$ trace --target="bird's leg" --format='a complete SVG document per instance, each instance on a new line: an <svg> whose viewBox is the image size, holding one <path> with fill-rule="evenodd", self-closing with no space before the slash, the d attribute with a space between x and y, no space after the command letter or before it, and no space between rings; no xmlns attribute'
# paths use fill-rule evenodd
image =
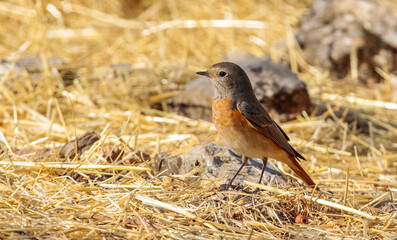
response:
<svg viewBox="0 0 397 240"><path fill-rule="evenodd" d="M260 177L258 183L259 184L261 184L262 179L265 171L268 159L268 157L264 157L262 158L263 164L263 165Z"/></svg>
<svg viewBox="0 0 397 240"><path fill-rule="evenodd" d="M225 190L228 190L232 185L232 184L236 177L242 169L247 162L248 161L248 157L244 155L243 154L242 159L243 163L242 164L238 170L230 181Z"/></svg>
<svg viewBox="0 0 397 240"><path fill-rule="evenodd" d="M268 158L267 157L263 157L262 159L263 163L263 165L260 177L258 183L258 184L262 184L261 183L266 167ZM257 188L252 192L249 193L256 194L259 190L259 188Z"/></svg>

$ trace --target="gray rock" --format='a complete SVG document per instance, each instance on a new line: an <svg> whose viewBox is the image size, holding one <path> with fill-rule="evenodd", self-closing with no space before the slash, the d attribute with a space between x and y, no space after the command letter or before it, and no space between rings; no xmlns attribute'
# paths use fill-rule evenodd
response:
<svg viewBox="0 0 397 240"><path fill-rule="evenodd" d="M56 69L61 77L65 86L72 85L75 78L77 78L77 71L69 66L67 61L59 58L48 58L48 64L50 69ZM21 59L17 61L17 65L27 70L27 71L31 76L34 80L40 80L42 76L42 72L44 68L43 63L40 57L34 56L28 56Z"/></svg>
<svg viewBox="0 0 397 240"><path fill-rule="evenodd" d="M41 72L43 69L43 64L41 58L36 56L28 56L23 58L22 58L17 61L17 65L25 69L30 73ZM49 66L54 67L60 67L67 64L65 60L57 58L49 58L48 61Z"/></svg>
<svg viewBox="0 0 397 240"><path fill-rule="evenodd" d="M212 121L212 111L211 107L213 95L214 94L211 83L209 79L204 77L201 77L185 85L185 89L178 94L172 99L170 104L173 111L177 112L179 114L195 119L200 119L208 121Z"/></svg>
<svg viewBox="0 0 397 240"><path fill-rule="evenodd" d="M269 56L260 58L255 57L251 54L242 52L232 52L227 56L225 60L234 62L241 66L246 72L253 86L256 96L276 121L283 122L293 119L303 111L311 113L313 108L311 101L306 88L306 84L297 77L287 66L279 64L273 62ZM212 121L212 115L211 104L213 95L213 91L210 80L204 77L201 77L187 84L184 91L175 96L170 105L173 111L191 118Z"/></svg>
<svg viewBox="0 0 397 240"><path fill-rule="evenodd" d="M176 175L182 175L188 173L196 167L199 166L203 167L204 171L206 177L215 178L222 178L219 184L227 183L231 179L242 164L241 156L235 154L227 148L213 144L206 145L199 145L194 147L188 152L179 156L170 157L164 154L156 159L157 170L160 172L165 171L165 174ZM233 185L242 184L243 180L254 182L257 182L260 176L261 170L263 165L262 160L256 159L250 159L249 161L234 181ZM274 166L271 162L268 162L264 177L262 182L266 184L272 183L279 184L286 184L286 180L278 170Z"/></svg>
<svg viewBox="0 0 397 240"><path fill-rule="evenodd" d="M41 58L36 56L30 56L19 59L13 67L11 62L5 59L2 59L0 65L0 77L8 74L5 83L9 89L14 90L21 87L32 88L36 87L42 79L42 74L44 67ZM57 58L49 58L48 63L50 71L52 77L55 73L60 76L63 80L59 83L65 86L72 85L75 78L77 78L77 74L76 70L69 66L65 60Z"/></svg>
<svg viewBox="0 0 397 240"><path fill-rule="evenodd" d="M375 67L385 67L390 71L397 71L397 9L386 8L370 0L316 0L313 4L309 14L301 20L300 26L296 33L296 37L305 57L308 63L329 71L334 78L343 78L350 72L350 56L352 48L357 48L358 64L358 76L361 81L366 81L369 77L376 81L381 78L375 71Z"/></svg>

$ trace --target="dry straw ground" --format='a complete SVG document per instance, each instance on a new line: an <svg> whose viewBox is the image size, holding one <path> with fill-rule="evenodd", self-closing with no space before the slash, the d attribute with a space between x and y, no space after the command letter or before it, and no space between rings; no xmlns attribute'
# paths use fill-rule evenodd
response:
<svg viewBox="0 0 397 240"><path fill-rule="evenodd" d="M311 1L188 1L178 0L156 1L152 0L116 1L32 1L0 1L0 55L13 63L24 56L37 55L46 63L49 57L65 58L71 67L77 69L78 77L73 86L63 86L59 75L45 64L41 79L34 83L28 75L16 76L12 68L0 77L0 138L2 149L7 149L0 158L0 239L123 239L127 238L170 239L251 239L315 238L330 239L392 238L397 236L396 196L397 188L396 174L397 142L396 76L378 68L384 79L383 83L364 86L349 82L349 77L339 82L330 81L327 73L306 64L294 42L292 31ZM319 117L304 115L295 121L281 125L290 134L293 144L310 160L303 164L325 192L312 194L310 190L296 184L296 188L285 189L274 186L262 186L265 190L254 195L235 192L219 193L215 185L220 180L198 179L192 173L182 176L161 175L152 168L155 154L160 151L177 154L200 142L216 141L215 129L210 123L193 120L150 108L162 106L166 111L165 100L195 77L193 73L221 60L226 52L233 49L248 51L258 55L270 54L277 62L282 54L273 44L283 38L288 38L292 67L302 69L299 75L307 84L314 102L325 101L329 110ZM94 130L101 134L101 140L79 158L65 163L75 165L55 164L61 160L51 155L37 162L31 154L15 155L16 149L37 149L57 147L88 130ZM151 154L153 160L125 165L107 163L101 153L105 144L125 149L137 149ZM348 128L345 122L333 114L341 105L360 111L359 118L370 120L369 134L363 134ZM124 75L109 74L105 67L118 63L131 63L133 70ZM299 214L308 216L308 224L294 224L294 217ZM397 8L393 0L381 2Z"/></svg>

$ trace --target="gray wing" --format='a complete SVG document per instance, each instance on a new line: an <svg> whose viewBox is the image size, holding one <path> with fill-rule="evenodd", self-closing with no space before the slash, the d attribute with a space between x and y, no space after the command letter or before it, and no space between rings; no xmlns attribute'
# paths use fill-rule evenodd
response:
<svg viewBox="0 0 397 240"><path fill-rule="evenodd" d="M243 102L237 103L237 108L247 119L257 131L261 133L266 137L272 139L275 143L286 151L291 155L298 158L305 160L305 158L296 151L288 142L290 139L277 123L273 121L273 120L260 103L259 101L252 101L255 103L249 103Z"/></svg>

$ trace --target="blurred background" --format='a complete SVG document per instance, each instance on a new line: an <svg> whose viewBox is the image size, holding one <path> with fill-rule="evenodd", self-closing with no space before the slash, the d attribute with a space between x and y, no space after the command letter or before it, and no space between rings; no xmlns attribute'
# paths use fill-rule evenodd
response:
<svg viewBox="0 0 397 240"><path fill-rule="evenodd" d="M166 226L182 232L191 220L190 212L168 222L169 212L161 212L138 201L139 208L125 203L131 186L142 195L192 209L199 209L196 215L213 222L220 229L249 232L263 237L270 228L277 237L289 237L283 228L291 223L290 217L305 212L310 215L310 224L319 224L317 230L309 229L310 235L314 232L357 237L391 237L395 228L395 202L397 159L397 2L393 0L272 0L266 1L244 0L235 1L133 0L96 1L62 0L46 1L0 0L0 151L3 165L8 166L10 159L21 161L22 171L6 167L7 175L0 175L2 191L6 192L2 209L8 209L0 219L15 219L8 229L27 222L26 226L43 226L42 221L56 225L48 225L55 233L64 216L78 216L89 206L88 212L101 212L105 215L120 219L120 208L134 213L123 218L122 236L136 237L143 228L153 227L163 234ZM218 141L216 131L211 122L211 107L212 89L209 81L194 74L224 60L236 62L244 68L253 84L258 98L291 138L291 144L309 160L302 164L321 187L332 192L326 199L379 216L381 220L368 227L367 220L352 218L343 211L302 201L300 189L294 196L262 191L261 208L248 210L249 202L240 205L204 195L216 189L210 183L194 187L184 180L173 182L177 178L147 173L88 170L77 177L69 172L48 172L44 179L38 179L42 169L33 172L24 162L58 162L57 148L87 131L99 132L101 141L80 159L73 160L81 163L153 167L155 160L186 153L194 146ZM103 181L127 185L126 189L100 187L91 183ZM96 198L79 184L101 193L112 193L111 198ZM150 225L134 217L135 211L163 226ZM77 218L69 218L67 227L91 224ZM126 152L135 154L139 157L116 162ZM42 205L41 199L52 195L47 206ZM104 232L113 233L114 224L108 224ZM104 234L91 228L93 236ZM19 210L22 202L30 211ZM230 215L239 205L239 215ZM17 192L20 188L29 193L24 195ZM210 230L200 225L198 232ZM162 218L148 214L152 210ZM39 217L32 208L43 212ZM341 228L333 227L338 220ZM330 223L328 229L324 230L325 223ZM30 225L32 215L37 218ZM270 225L263 229L263 221ZM220 211L220 206L231 211ZM32 236L41 231L31 231ZM199 208L207 204L212 207Z"/></svg>
<svg viewBox="0 0 397 240"><path fill-rule="evenodd" d="M134 111L126 134L131 133L139 125L143 132L156 133L182 133L187 122L166 125L148 119L141 123L140 114L144 112L149 115L165 115L159 112L153 113L150 109L169 111L167 101L183 89L185 84L196 77L194 73L222 60L230 50L246 51L259 57L269 53L277 62L283 56L282 50L272 46L286 36L287 32L295 28L301 15L306 11L310 1L287 1L283 2L271 1L260 3L255 1L205 2L198 1L190 2L169 0L168 1L0 1L0 18L4 25L1 31L0 55L4 58L2 66L2 91L1 100L3 108L3 128L8 138L12 138L13 146L18 148L44 137L43 143L49 145L69 139L73 128L77 128L77 133L89 129L100 131L110 122L112 132L120 134L121 127L127 118L124 111ZM26 122L19 121L17 134L13 118L16 113L20 121L26 117ZM55 122L59 128L53 128L49 131L48 122ZM47 120L42 122L37 115L43 115ZM31 116L26 108L38 114ZM186 132L195 132L190 127Z"/></svg>

